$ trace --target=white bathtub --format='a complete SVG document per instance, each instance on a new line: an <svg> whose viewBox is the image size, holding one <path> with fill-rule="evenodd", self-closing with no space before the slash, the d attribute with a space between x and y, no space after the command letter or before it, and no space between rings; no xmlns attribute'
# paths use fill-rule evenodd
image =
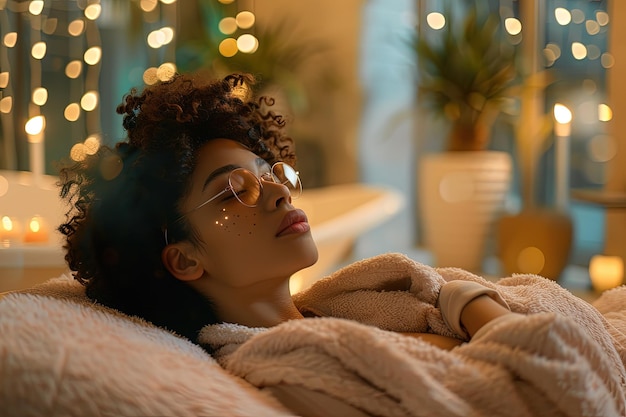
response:
<svg viewBox="0 0 626 417"><path fill-rule="evenodd" d="M306 212L311 225L313 237L318 247L319 259L316 264L297 273L292 276L290 286L292 294L306 288L339 266L348 256L357 237L363 233L375 227L395 215L404 206L404 198L396 191L388 188L355 183L351 184L331 186L313 189L304 189L302 196L293 203Z"/></svg>
<svg viewBox="0 0 626 417"><path fill-rule="evenodd" d="M20 237L7 240L0 235L0 291L23 287L39 280L50 278L65 268L61 235L55 229L64 219L64 214L67 208L58 197L57 178L52 176L42 176L35 178L30 172L0 171L0 219L6 215L20 225L22 236L30 219L35 216L42 216L50 238L44 243L23 243ZM348 184L305 190L300 198L294 201L295 205L305 210L312 226L312 233L319 249L319 260L315 265L294 275L291 281L291 290L295 292L305 288L337 267L349 254L353 244L359 235L388 219L398 212L403 204L403 199L397 192L389 189L359 184Z"/></svg>

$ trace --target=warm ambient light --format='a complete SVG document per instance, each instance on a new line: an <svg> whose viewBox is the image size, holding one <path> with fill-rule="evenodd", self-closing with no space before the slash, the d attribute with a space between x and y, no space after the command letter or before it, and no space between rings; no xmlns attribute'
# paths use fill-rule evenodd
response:
<svg viewBox="0 0 626 417"><path fill-rule="evenodd" d="M48 241L49 237L48 231L45 223L42 217L38 216L35 216L30 219L24 238L24 243L44 243Z"/></svg>
<svg viewBox="0 0 626 417"><path fill-rule="evenodd" d="M226 17L222 19L221 19L218 25L220 32L226 35L228 35L232 34L237 31L237 25L236 21L234 17Z"/></svg>
<svg viewBox="0 0 626 417"><path fill-rule="evenodd" d="M25 125L25 130L27 134L32 135L37 135L42 132L45 127L45 118L41 115L30 118Z"/></svg>
<svg viewBox="0 0 626 417"><path fill-rule="evenodd" d="M0 245L6 247L10 246L12 242L19 238L19 223L15 219L8 216L3 216L0 220Z"/></svg>
<svg viewBox="0 0 626 417"><path fill-rule="evenodd" d="M45 42L36 42L32 47L31 52L31 56L36 59L40 60L44 58L46 54L47 46Z"/></svg>
<svg viewBox="0 0 626 417"><path fill-rule="evenodd" d="M558 103L554 105L554 117L556 121L555 132L556 136L569 136L571 127L570 124L572 120L572 114L568 107L562 104Z"/></svg>
<svg viewBox="0 0 626 417"><path fill-rule="evenodd" d="M240 11L236 16L236 23L239 28L244 29L248 29L255 25L255 16L252 12L248 11Z"/></svg>
<svg viewBox="0 0 626 417"><path fill-rule="evenodd" d="M17 32L10 32L5 35L3 41L4 45L8 48L12 48L16 45L18 36Z"/></svg>
<svg viewBox="0 0 626 417"><path fill-rule="evenodd" d="M506 18L504 24L506 30L509 34L514 36L520 34L522 30L522 22L515 18Z"/></svg>
<svg viewBox="0 0 626 417"><path fill-rule="evenodd" d="M612 119L613 115L611 107L605 104L599 104L598 107L598 117L599 121L606 122L610 121Z"/></svg>
<svg viewBox="0 0 626 417"><path fill-rule="evenodd" d="M570 23L572 19L572 15L571 14L567 9L560 7L559 7L555 9L554 13L558 24L564 26Z"/></svg>
<svg viewBox="0 0 626 417"><path fill-rule="evenodd" d="M519 271L523 273L540 274L545 266L545 255L539 248L530 246L532 247L527 247L520 251L517 258L517 264Z"/></svg>
<svg viewBox="0 0 626 417"><path fill-rule="evenodd" d="M432 12L427 15L426 20L427 24L433 29L435 30L439 30L443 28L445 26L446 20L444 15L438 12Z"/></svg>
<svg viewBox="0 0 626 417"><path fill-rule="evenodd" d="M257 49L259 44L257 38L250 34L244 34L237 38L236 43L238 48L241 52L250 54L255 52Z"/></svg>
<svg viewBox="0 0 626 417"><path fill-rule="evenodd" d="M29 5L29 13L30 13L35 16L40 15L43 10L44 5L44 1L42 0L32 0Z"/></svg>
<svg viewBox="0 0 626 417"><path fill-rule="evenodd" d="M623 282L624 266L622 258L618 256L613 256L595 255L590 259L589 270L590 276L593 288L599 292L611 289L621 285Z"/></svg>
<svg viewBox="0 0 626 417"><path fill-rule="evenodd" d="M37 105L42 106L47 102L48 96L48 92L46 88L40 87L35 89L34 89L32 93L32 99L33 103Z"/></svg>

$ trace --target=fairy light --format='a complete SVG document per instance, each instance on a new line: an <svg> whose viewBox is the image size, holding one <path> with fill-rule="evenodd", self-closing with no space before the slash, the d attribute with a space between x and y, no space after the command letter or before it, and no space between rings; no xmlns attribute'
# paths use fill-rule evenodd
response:
<svg viewBox="0 0 626 417"><path fill-rule="evenodd" d="M90 4L85 8L84 13L85 17L90 20L96 20L100 15L102 10L100 4Z"/></svg>
<svg viewBox="0 0 626 417"><path fill-rule="evenodd" d="M228 58L234 56L240 52L247 54L251 54L256 52L259 46L259 42L254 33L254 27L256 23L256 17L253 10L254 1L246 2L246 8L242 7L234 16L227 16L221 19L218 24L218 30L226 36L219 44L218 51L221 55ZM232 4L233 0L218 0L223 4Z"/></svg>
<svg viewBox="0 0 626 417"><path fill-rule="evenodd" d="M81 35L83 32L85 28L85 22L81 19L77 19L75 20L74 20L68 24L68 33L72 36L76 37Z"/></svg>
<svg viewBox="0 0 626 417"><path fill-rule="evenodd" d="M226 35L230 35L236 32L238 28L236 20L234 17L226 17L222 19L221 19L219 23L218 28L220 32Z"/></svg>
<svg viewBox="0 0 626 417"><path fill-rule="evenodd" d="M75 79L79 77L82 71L82 61L76 60L69 62L66 66L65 70L65 74L68 78L73 79Z"/></svg>
<svg viewBox="0 0 626 417"><path fill-rule="evenodd" d="M235 19L237 26L241 29L250 29L255 23L255 16L252 12L248 11L241 11L236 15Z"/></svg>
<svg viewBox="0 0 626 417"><path fill-rule="evenodd" d="M64 113L64 115L65 119L71 122L74 122L78 120L80 115L80 105L77 103L71 103L65 108Z"/></svg>
<svg viewBox="0 0 626 417"><path fill-rule="evenodd" d="M0 155L3 165L10 169L21 169L17 165L21 150L14 145L25 136L29 144L30 169L36 176L45 172L45 158L46 130L47 125L70 122L70 131L64 131L63 136L99 138L100 131L98 106L100 102L99 86L101 62L103 58L98 21L108 3L100 0L82 0L63 2L56 2L49 0L32 0L26 1L0 0L0 89L0 110L2 134L6 137L15 137L16 141L4 141ZM19 41L27 52L26 57L20 56L20 67L25 69L18 74L11 67L12 61L8 59L7 50L16 46ZM54 91L46 82L45 71L56 71L59 66L66 83L60 86L56 77ZM55 90L62 90L64 94L56 94L58 98L68 94L67 102L61 104L61 112L49 108L49 99ZM18 97L12 94L13 85L26 86L26 92ZM89 150L97 150L100 144L97 140L91 138Z"/></svg>
<svg viewBox="0 0 626 417"><path fill-rule="evenodd" d="M257 38L250 34L244 34L238 37L236 41L237 47L241 52L246 53L253 53L257 50L258 46L258 42Z"/></svg>
<svg viewBox="0 0 626 417"><path fill-rule="evenodd" d="M18 36L17 32L12 32L5 34L5 35L3 39L3 44L8 48L12 48L16 45L18 37Z"/></svg>
<svg viewBox="0 0 626 417"><path fill-rule="evenodd" d="M442 13L436 12L430 12L426 17L426 21L429 27L435 30L439 30L445 27L446 21L445 17Z"/></svg>
<svg viewBox="0 0 626 417"><path fill-rule="evenodd" d="M556 20L559 25L565 26L569 24L572 20L572 16L570 12L566 9L561 7L557 7L554 12Z"/></svg>
<svg viewBox="0 0 626 417"><path fill-rule="evenodd" d="M47 102L48 96L48 92L46 88L40 87L33 90L32 97L32 102L39 106L43 106Z"/></svg>

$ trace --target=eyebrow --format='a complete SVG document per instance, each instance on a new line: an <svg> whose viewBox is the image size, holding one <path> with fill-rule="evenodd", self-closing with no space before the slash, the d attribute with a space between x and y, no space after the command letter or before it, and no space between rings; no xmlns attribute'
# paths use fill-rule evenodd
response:
<svg viewBox="0 0 626 417"><path fill-rule="evenodd" d="M210 173L203 184L202 191L204 191L209 184L215 179L220 176L227 173L239 168L244 168L238 165L233 164L229 164L218 168ZM259 157L255 159L256 168L260 168L266 166L270 166L268 162L262 158Z"/></svg>

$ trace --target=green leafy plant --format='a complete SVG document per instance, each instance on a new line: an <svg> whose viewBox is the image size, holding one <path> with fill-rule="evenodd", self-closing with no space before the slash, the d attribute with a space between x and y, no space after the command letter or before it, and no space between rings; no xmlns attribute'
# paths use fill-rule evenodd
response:
<svg viewBox="0 0 626 417"><path fill-rule="evenodd" d="M516 60L517 54L516 47L506 39L498 14L480 12L475 2L460 23L451 18L442 29L430 37L423 33L417 36L413 44L418 58L418 90L420 102L435 114L442 116L451 122L447 146L447 150L454 151L482 150L486 148L491 137L491 129L495 120L517 96L516 82L519 78ZM454 17L448 11L447 16Z"/></svg>
<svg viewBox="0 0 626 417"><path fill-rule="evenodd" d="M294 112L301 112L308 109L309 88L335 88L335 83L330 66L319 67L314 80L308 79L309 85L302 80L304 70L311 60L323 56L327 49L327 45L315 39L301 39L296 36L297 31L295 26L285 21L273 22L271 26L255 25L254 34L259 42L258 49L253 53L238 53L231 57L225 57L219 53L219 45L225 36L217 30L219 21L225 15L224 6L215 1L197 0L197 14L194 32L187 36L183 36L177 46L177 61L182 71L204 70L219 77L233 72L246 72L257 76L256 88L260 91L272 86L280 86Z"/></svg>

